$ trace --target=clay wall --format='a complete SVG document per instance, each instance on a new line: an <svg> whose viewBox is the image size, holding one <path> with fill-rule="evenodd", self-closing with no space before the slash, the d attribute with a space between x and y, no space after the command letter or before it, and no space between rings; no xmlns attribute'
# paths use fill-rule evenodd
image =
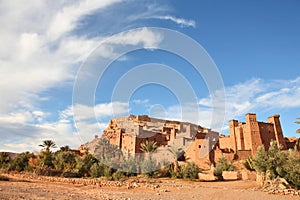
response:
<svg viewBox="0 0 300 200"><path fill-rule="evenodd" d="M168 142L166 136L166 135L159 133L155 134L151 133L153 134L149 135L151 137L136 137L135 142L136 140L135 147L135 152L138 153L142 153L144 152L140 150L140 145L148 140L149 141L153 141L157 142L157 145L160 146L164 146L168 144Z"/></svg>
<svg viewBox="0 0 300 200"><path fill-rule="evenodd" d="M135 137L133 137L130 135L126 134L122 134L121 146L120 146L122 151L124 152L131 153L135 153Z"/></svg>
<svg viewBox="0 0 300 200"><path fill-rule="evenodd" d="M185 156L187 161L192 161L197 164L197 165L203 169L208 169L210 168L210 164L209 155L204 156L200 156L201 150L201 148L208 148L207 145L203 144L205 143L204 141L206 140L202 139L195 139L192 143L188 148L186 151Z"/></svg>
<svg viewBox="0 0 300 200"><path fill-rule="evenodd" d="M245 160L250 156L252 155L252 151L250 150L238 150L236 154L238 160Z"/></svg>
<svg viewBox="0 0 300 200"><path fill-rule="evenodd" d="M231 143L233 143L230 137L226 136L227 137L220 137L219 140L219 145L220 149L229 149L234 150L234 145Z"/></svg>
<svg viewBox="0 0 300 200"><path fill-rule="evenodd" d="M226 152L220 149L216 149L215 151L214 149L214 159L215 163L219 161L218 160L223 156L227 159L226 160L230 162L230 161L234 159L234 155L236 155L232 152Z"/></svg>
<svg viewBox="0 0 300 200"><path fill-rule="evenodd" d="M264 144L266 150L270 149L269 148L269 145L272 140L276 141L276 140L273 124L261 122L259 122L259 126L260 134L262 140L262 144Z"/></svg>
<svg viewBox="0 0 300 200"><path fill-rule="evenodd" d="M276 114L276 115L269 117L268 120L269 123L273 124L275 135L278 146L281 145L282 145L283 149L287 149L285 141L282 130L280 121L279 119L280 115Z"/></svg>
<svg viewBox="0 0 300 200"><path fill-rule="evenodd" d="M248 113L246 116L246 130L247 130L245 135L247 135L247 137L245 137L245 150L252 150L252 154L254 155L257 149L262 143L259 127L258 123L256 119L256 114L254 114Z"/></svg>

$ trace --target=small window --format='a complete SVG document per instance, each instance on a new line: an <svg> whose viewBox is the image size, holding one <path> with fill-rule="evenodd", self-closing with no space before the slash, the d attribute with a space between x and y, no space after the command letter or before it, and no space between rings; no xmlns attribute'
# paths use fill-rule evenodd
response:
<svg viewBox="0 0 300 200"><path fill-rule="evenodd" d="M197 146L200 148L201 148L201 145Z"/></svg>

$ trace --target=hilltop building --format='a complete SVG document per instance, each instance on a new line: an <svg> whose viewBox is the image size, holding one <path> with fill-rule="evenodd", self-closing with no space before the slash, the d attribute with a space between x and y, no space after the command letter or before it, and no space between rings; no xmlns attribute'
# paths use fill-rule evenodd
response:
<svg viewBox="0 0 300 200"><path fill-rule="evenodd" d="M102 136L108 139L110 143L118 147L125 156L135 156L143 153L139 146L146 141L155 141L159 147L157 152L153 155L158 159L169 159L173 156L166 150L172 147L184 149L184 159L187 161L192 161L199 165L202 169L209 169L211 164L215 164L220 157L224 156L229 160L241 160L246 159L250 156L255 154L259 146L264 145L267 150L271 141L273 140L284 149L293 148L296 142L294 138L284 138L280 122L280 115L275 115L268 118L268 122L258 122L256 118L256 114L248 113L246 116L246 122L239 122L236 120L229 121L229 128L230 134L227 136L222 135L207 128L191 123L151 118L145 115L139 116L129 115L131 116L118 117L110 120L108 126L103 132ZM87 148L93 154L96 145L100 138L96 137L93 141L81 146L82 149Z"/></svg>
<svg viewBox="0 0 300 200"><path fill-rule="evenodd" d="M256 118L256 114L248 113L246 116L246 122L239 122L236 120L232 120L229 122L230 136L220 136L219 141L219 148L223 150L228 152L232 152L236 155L237 159L246 159L249 155L254 155L257 150L258 146L264 145L267 151L272 140L276 141L278 146L281 145L284 150L287 149L286 139L284 138L280 122L280 115L275 115L268 118L268 122L258 122Z"/></svg>

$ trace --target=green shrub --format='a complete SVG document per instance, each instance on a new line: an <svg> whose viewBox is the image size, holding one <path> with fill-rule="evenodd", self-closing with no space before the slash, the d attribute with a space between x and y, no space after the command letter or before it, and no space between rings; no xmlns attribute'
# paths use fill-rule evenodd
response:
<svg viewBox="0 0 300 200"><path fill-rule="evenodd" d="M78 169L78 171L81 175L82 176L86 176L84 177L91 176L90 173L90 169L93 164L98 162L98 160L92 155L88 153L82 158L78 156L76 158L76 169Z"/></svg>
<svg viewBox="0 0 300 200"><path fill-rule="evenodd" d="M215 176L221 177L222 176L222 172L225 171L233 171L234 169L231 161L231 163L228 163L227 159L223 156L218 160L217 164L216 162L216 167L214 172Z"/></svg>
<svg viewBox="0 0 300 200"><path fill-rule="evenodd" d="M90 173L91 177L96 178L97 178L104 175L104 165L100 163L95 163L91 166L90 171Z"/></svg>
<svg viewBox="0 0 300 200"><path fill-rule="evenodd" d="M250 156L246 159L248 160L245 160L245 162L243 164L246 169L250 171L255 171L254 167L253 160L252 156Z"/></svg>
<svg viewBox="0 0 300 200"><path fill-rule="evenodd" d="M39 158L39 166L43 168L54 168L53 162L54 158L53 153L49 152L46 152L42 151L41 153L40 151Z"/></svg>
<svg viewBox="0 0 300 200"><path fill-rule="evenodd" d="M121 171L126 172L127 177L128 176L135 175L137 173L138 169L138 163L137 163L135 158L131 158L124 160L124 162L120 164Z"/></svg>
<svg viewBox="0 0 300 200"><path fill-rule="evenodd" d="M126 177L126 173L121 171L117 171L113 173L112 176L113 180L116 180L117 181L121 179L122 178Z"/></svg>
<svg viewBox="0 0 300 200"><path fill-rule="evenodd" d="M75 154L72 152L61 151L54 154L54 158L52 162L55 169L65 171L69 171L75 168L76 164L76 154Z"/></svg>
<svg viewBox="0 0 300 200"><path fill-rule="evenodd" d="M5 169L9 167L9 164L11 160L9 154L10 153L4 152L0 152L0 168Z"/></svg>
<svg viewBox="0 0 300 200"><path fill-rule="evenodd" d="M28 170L26 169L30 169L30 167L28 167L28 162L30 158L34 156L32 153L26 152L20 154L12 160L10 165L9 170L14 171L19 171L17 172Z"/></svg>
<svg viewBox="0 0 300 200"><path fill-rule="evenodd" d="M290 151L288 157L287 161L284 165L283 168L286 173L285 174L283 177L287 180L290 184L298 189L300 189L300 157L297 151Z"/></svg>
<svg viewBox="0 0 300 200"><path fill-rule="evenodd" d="M260 146L257 151L253 158L253 166L256 171L261 174L270 174L270 179L274 179L278 177L285 178L288 183L297 188L300 188L300 156L296 150L282 151L280 147L277 146L276 142L271 141L270 146L268 151L265 151L264 147Z"/></svg>
<svg viewBox="0 0 300 200"><path fill-rule="evenodd" d="M114 172L112 168L108 166L104 165L104 177L108 178L106 179L111 179L112 177L113 172Z"/></svg>
<svg viewBox="0 0 300 200"><path fill-rule="evenodd" d="M153 177L155 173L157 170L156 160L150 159L145 159L142 164L141 167L142 173L148 177Z"/></svg>
<svg viewBox="0 0 300 200"><path fill-rule="evenodd" d="M183 178L183 175L184 167L180 166L177 167L177 172L173 170L176 168L174 168L174 164L171 165L169 165L169 173L172 178Z"/></svg>
<svg viewBox="0 0 300 200"><path fill-rule="evenodd" d="M196 179L198 178L199 168L196 164L192 162L188 162L188 163L183 169L183 178L188 179Z"/></svg>

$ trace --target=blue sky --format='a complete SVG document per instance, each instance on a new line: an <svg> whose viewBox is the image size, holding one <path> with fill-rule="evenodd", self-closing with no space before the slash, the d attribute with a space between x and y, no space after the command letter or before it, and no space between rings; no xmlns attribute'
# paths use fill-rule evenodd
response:
<svg viewBox="0 0 300 200"><path fill-rule="evenodd" d="M39 150L38 144L47 139L53 139L58 146L69 145L75 149L81 144L92 139L95 134L101 134L110 118L122 115L135 114L148 114L152 116L194 122L206 127L212 127L212 94L204 79L187 60L162 49L156 49L168 35L163 33L146 27L166 28L188 36L202 46L218 68L224 85L226 101L225 122L222 132L227 133L227 121L231 119L245 120L245 114L249 112L257 113L258 121L267 121L267 117L276 113L281 114L281 121L285 136L294 136L298 127L294 122L300 115L300 2L296 0L282 1L283 0L245 1L232 0L226 1L182 1L176 0L154 1L136 0L62 1L50 2L33 0L25 4L21 4L17 1L4 1L0 2L1 24L0 38L1 42L0 53L0 129L0 151L32 151ZM73 105L74 97L73 88L80 75L80 70L92 63L95 70L101 69L102 60L113 58L117 50L127 45L140 47L114 60L99 78L94 93L93 106L81 104ZM148 80L131 92L125 89L140 80ZM171 85L160 85L150 79L170 81ZM178 98L183 90L187 99ZM144 74L139 74L138 69L146 69ZM180 47L182 41L173 41ZM86 79L88 91L90 80ZM188 86L195 95L190 95ZM81 92L83 100L86 91ZM187 52L198 54L191 49ZM95 75L97 71L87 71ZM92 59L98 55L97 61ZM186 115L181 114L184 109ZM196 106L191 101L196 101Z"/></svg>

